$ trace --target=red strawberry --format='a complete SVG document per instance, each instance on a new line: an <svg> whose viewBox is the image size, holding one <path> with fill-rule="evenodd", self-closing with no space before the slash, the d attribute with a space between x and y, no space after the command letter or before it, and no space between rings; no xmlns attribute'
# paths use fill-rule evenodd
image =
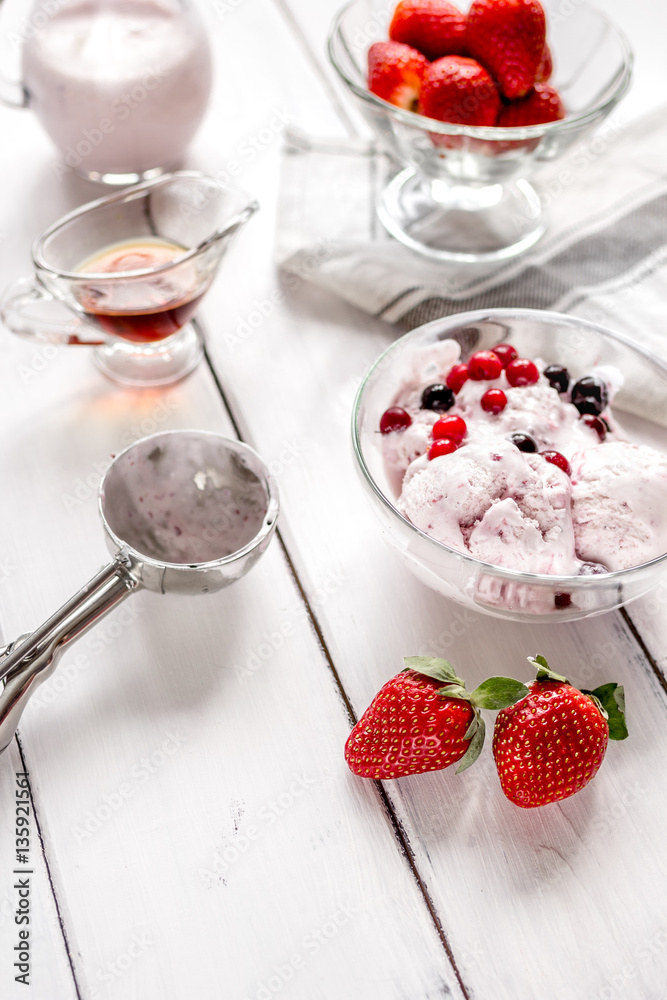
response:
<svg viewBox="0 0 667 1000"><path fill-rule="evenodd" d="M527 688L519 682L504 678L490 678L469 694L448 661L429 657L407 657L405 670L386 683L353 729L346 743L345 755L349 768L358 776L376 779L394 778L441 769L460 761L457 773L471 765L480 753L484 740L484 724L478 709L482 707L496 709L515 701L527 693Z"/></svg>
<svg viewBox="0 0 667 1000"><path fill-rule="evenodd" d="M473 0L467 18L467 39L470 53L486 67L497 81L504 96L510 100L526 96L536 81L544 53L546 37L546 23L544 11L538 0Z"/></svg>
<svg viewBox="0 0 667 1000"><path fill-rule="evenodd" d="M426 116L440 121L466 125L491 126L495 124L500 108L500 100L495 86L488 72L475 60L460 56L446 56L431 64L424 75L419 110ZM438 137L432 136L436 143Z"/></svg>
<svg viewBox="0 0 667 1000"><path fill-rule="evenodd" d="M368 54L368 89L377 96L394 105L407 110L415 110L420 94L424 74L429 64L421 53L407 45L392 41L374 43L370 48Z"/></svg>
<svg viewBox="0 0 667 1000"><path fill-rule="evenodd" d="M559 120L565 118L565 108L557 91L552 87L546 84L536 84L534 89L525 97L504 106L501 110L496 124L501 127L515 127L536 125Z"/></svg>
<svg viewBox="0 0 667 1000"><path fill-rule="evenodd" d="M466 55L466 16L447 0L400 0L394 12L389 31L389 36L393 41L405 43L419 50L431 61L446 55L455 54Z"/></svg>
<svg viewBox="0 0 667 1000"><path fill-rule="evenodd" d="M531 659L537 668L537 679L529 685L530 693L515 704L498 712L493 739L493 753L503 792L516 805L527 808L540 806L569 797L584 787L596 774L604 757L609 738L623 739L627 734L623 717L623 689L615 684L606 684L590 693L584 693L571 686L565 678L550 671L543 656Z"/></svg>
<svg viewBox="0 0 667 1000"><path fill-rule="evenodd" d="M549 45L545 41L545 44L540 63L536 76L536 83L546 83L551 77L553 70L553 63L552 56Z"/></svg>

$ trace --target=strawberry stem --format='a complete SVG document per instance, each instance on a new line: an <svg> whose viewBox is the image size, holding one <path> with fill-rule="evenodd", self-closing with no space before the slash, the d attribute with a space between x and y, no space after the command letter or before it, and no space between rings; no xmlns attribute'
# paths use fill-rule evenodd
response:
<svg viewBox="0 0 667 1000"><path fill-rule="evenodd" d="M569 683L567 678L550 670L546 658L541 655L526 658L536 669L536 679L539 681L553 681Z"/></svg>

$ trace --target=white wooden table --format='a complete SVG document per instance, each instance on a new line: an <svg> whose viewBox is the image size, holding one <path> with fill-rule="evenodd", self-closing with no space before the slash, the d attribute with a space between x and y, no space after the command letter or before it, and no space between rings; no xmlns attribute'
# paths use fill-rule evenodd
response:
<svg viewBox="0 0 667 1000"><path fill-rule="evenodd" d="M0 331L0 623L6 640L37 626L103 564L106 554L94 499L109 454L152 430L191 426L241 434L273 465L282 497L280 532L257 569L228 591L195 599L139 594L68 651L56 674L37 694L0 766L0 997L67 1000L109 997L148 1000L352 1000L562 1000L663 1000L667 996L666 819L667 716L665 586L624 613L554 627L517 625L463 612L414 580L384 547L356 480L348 436L350 406L359 377L396 332L304 284L291 292L282 287L272 260L282 134L275 116L318 134L345 134L355 127L323 55L326 29L338 0L220 0L207 11L219 66L215 99L192 154L192 164L216 173L233 158L243 163L236 182L257 196L263 207L231 252L203 311L211 359L187 380L164 391L125 391L97 374L85 350L44 353ZM351 776L342 751L352 721L409 654L447 655L473 686L491 671L529 676L525 656L539 651L581 685L617 680L627 686L631 740L610 747L604 768L589 789L560 805L524 812L503 799L489 755L458 779L448 771L377 785ZM0 244L2 286L29 269L30 241L46 224L100 192L70 176L57 178L50 146L32 115L1 111ZM646 0L630 5L610 0L605 7L632 39L637 56L636 85L616 117L627 121L661 102L667 82L664 42L667 13ZM26 770L30 787L30 987L16 982L15 773ZM228 334L266 300L275 305L250 338L230 347Z"/></svg>

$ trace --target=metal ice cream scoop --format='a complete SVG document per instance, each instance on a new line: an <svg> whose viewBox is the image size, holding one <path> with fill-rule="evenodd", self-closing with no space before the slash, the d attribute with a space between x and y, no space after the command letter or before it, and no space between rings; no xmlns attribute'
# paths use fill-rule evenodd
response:
<svg viewBox="0 0 667 1000"><path fill-rule="evenodd" d="M142 587L160 593L197 594L218 591L243 576L264 552L275 529L279 506L276 483L261 458L250 447L212 432L186 430L158 433L134 443L114 459L100 484L98 504L108 546L114 559L38 629L9 643L0 653L0 678L5 684L0 696L0 752L10 744L26 703L37 687L52 674L65 646L83 634L132 592Z"/></svg>

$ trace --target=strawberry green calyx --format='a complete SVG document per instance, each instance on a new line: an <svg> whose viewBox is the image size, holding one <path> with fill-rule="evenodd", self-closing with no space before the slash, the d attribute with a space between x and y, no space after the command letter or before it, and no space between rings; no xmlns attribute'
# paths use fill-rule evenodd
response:
<svg viewBox="0 0 667 1000"><path fill-rule="evenodd" d="M608 724L609 732L609 738L613 740L623 740L629 736L625 720L625 698L623 686L612 682L600 686L592 691L581 691L596 702Z"/></svg>
<svg viewBox="0 0 667 1000"><path fill-rule="evenodd" d="M440 658L424 656L411 656L404 657L405 669L410 669L436 680L440 681L444 684L456 684L465 689L465 682L459 677L458 677L454 668L447 660Z"/></svg>
<svg viewBox="0 0 667 1000"><path fill-rule="evenodd" d="M492 677L487 679L471 692L466 690L464 681L456 675L454 667L447 661L439 658L414 656L403 658L407 668L444 683L438 691L438 695L444 698L460 699L469 702L474 710L474 714L464 738L469 739L470 743L456 770L457 774L471 766L478 759L484 744L486 727L479 709L495 710L507 707L527 696L529 692L527 687L519 681L504 677Z"/></svg>
<svg viewBox="0 0 667 1000"><path fill-rule="evenodd" d="M550 670L546 658L540 654L526 659L536 668L536 679L539 681L554 681L558 682L569 683L567 678Z"/></svg>

